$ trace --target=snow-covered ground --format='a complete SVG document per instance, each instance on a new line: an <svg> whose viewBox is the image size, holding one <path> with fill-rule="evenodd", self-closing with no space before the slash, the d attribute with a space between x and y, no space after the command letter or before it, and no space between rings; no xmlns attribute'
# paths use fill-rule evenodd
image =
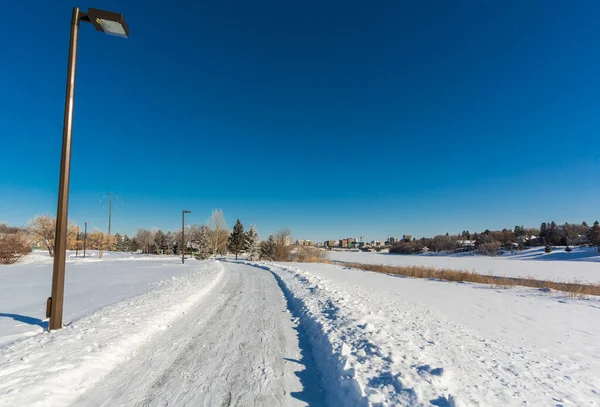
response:
<svg viewBox="0 0 600 407"><path fill-rule="evenodd" d="M67 268L66 328L49 333L43 331L44 302L50 290L51 258L37 251L19 264L0 268L0 405L66 406L221 405L253 406L520 406L525 405L600 406L600 298L579 299L527 288L498 289L483 285L404 278L323 264L217 261L188 261L182 266L178 257L148 256L107 253L104 259L70 259ZM534 261L506 259L504 263L539 263Z"/></svg>
<svg viewBox="0 0 600 407"><path fill-rule="evenodd" d="M575 248L569 254L559 247L551 254L545 254L542 247L523 251L513 255L507 254L495 257L465 254L457 255L404 255L370 252L329 252L329 259L337 261L370 264L425 266L430 267L463 270L471 271L485 275L490 274L503 277L532 278L562 282L571 282L575 281L593 283L600 283L600 255L596 248Z"/></svg>
<svg viewBox="0 0 600 407"><path fill-rule="evenodd" d="M37 333L44 321L33 322L44 314L32 305L35 301L29 297L9 294L14 289L26 294L28 286L45 285L49 260L39 253L17 266L0 268L0 321L11 329L0 331L5 343L0 348L0 406L93 406L192 405L219 406L228 405L285 406L319 405L322 396L310 356L303 353L294 323L287 309L285 298L272 275L263 270L238 264L189 260L184 267L177 257L130 256L113 253L102 260L69 263L67 269L67 304L71 301L71 311L65 319L66 327L57 331ZM16 341L12 325L33 324L36 328ZM131 285L130 290L112 292L109 300L89 301L109 293L119 282ZM17 314L16 309L30 309L32 314ZM46 273L35 273L37 267L45 269Z"/></svg>
<svg viewBox="0 0 600 407"><path fill-rule="evenodd" d="M163 280L188 273L194 269L191 264L181 265L181 259L174 256L148 256L126 253L106 252L100 261L97 251L87 251L85 259L75 256L75 252L69 252L66 268L64 317L65 321L72 321L84 315L116 302L147 292L155 287ZM36 250L16 264L8 266L0 266L0 345L22 337L40 333L48 327L45 318L46 299L51 295L52 260L47 251Z"/></svg>
<svg viewBox="0 0 600 407"><path fill-rule="evenodd" d="M495 289L486 286L404 278L329 265L300 263L260 265L275 273L288 296L302 328L309 334L311 348L329 391L330 400L346 400L342 405L505 406L530 405L577 406L600 405L600 324L600 302L598 298L576 300L527 288Z"/></svg>

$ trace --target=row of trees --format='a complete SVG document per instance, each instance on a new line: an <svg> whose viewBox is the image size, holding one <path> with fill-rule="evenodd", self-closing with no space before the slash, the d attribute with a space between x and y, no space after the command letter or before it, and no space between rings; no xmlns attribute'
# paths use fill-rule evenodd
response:
<svg viewBox="0 0 600 407"><path fill-rule="evenodd" d="M534 247L545 246L547 252L551 251L553 246L566 246L567 252L571 250L570 245L586 244L600 248L600 224L596 221L591 227L585 222L578 224L572 224L566 223L560 226L553 221L541 223L540 228L526 228L517 225L512 229L505 229L497 231L486 230L480 233L472 233L465 231L457 235L438 235L432 238L413 239L412 241L402 241L393 246L389 251L393 253L412 254L427 250L435 252L455 252L476 250L485 254L494 254L499 250L522 250L527 247Z"/></svg>

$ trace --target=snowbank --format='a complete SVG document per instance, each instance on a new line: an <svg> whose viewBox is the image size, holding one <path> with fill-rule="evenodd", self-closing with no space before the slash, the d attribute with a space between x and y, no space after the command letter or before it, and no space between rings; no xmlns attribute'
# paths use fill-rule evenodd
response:
<svg viewBox="0 0 600 407"><path fill-rule="evenodd" d="M546 294L534 289L520 288L501 290L475 284L463 284L396 277L320 264L280 264L266 263L262 265L274 273L294 305L294 312L300 319L299 327L306 332L332 405L359 406L433 405L437 406L492 405L594 405L600 403L600 361L598 357L600 329L595 322L600 315L600 299L574 300Z"/></svg>
<svg viewBox="0 0 600 407"><path fill-rule="evenodd" d="M501 277L532 278L562 282L578 282L600 283L600 255L595 248L575 248L569 253L556 249L554 253L544 254L542 249L527 250L514 255L507 255L495 257L466 255L401 255L371 252L343 252L331 251L328 259L344 262L353 262L367 264L378 264L404 266L421 266L471 271L486 275L490 274Z"/></svg>
<svg viewBox="0 0 600 407"><path fill-rule="evenodd" d="M72 402L87 389L102 378L118 365L132 356L140 346L148 341L157 333L165 329L210 291L218 282L222 275L223 267L220 263L212 261L203 263L196 262L192 270L187 268L188 274L172 277L156 284L159 288L104 308L97 312L74 321L61 330L48 332L15 342L0 349L0 399L4 405L21 405L36 406L47 405L50 399L52 405L65 405ZM128 279L124 267L119 267L123 281ZM107 262L103 262L104 270L108 271Z"/></svg>

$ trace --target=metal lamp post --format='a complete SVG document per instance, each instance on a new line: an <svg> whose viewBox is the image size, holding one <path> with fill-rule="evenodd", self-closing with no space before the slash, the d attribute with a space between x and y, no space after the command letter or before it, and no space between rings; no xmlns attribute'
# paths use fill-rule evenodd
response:
<svg viewBox="0 0 600 407"><path fill-rule="evenodd" d="M181 241L182 247L181 251L182 255L182 264L186 263L185 262L185 256L184 258L185 252L185 248L184 229L184 217L186 213L191 213L191 211L185 210L183 210L182 213L182 239Z"/></svg>
<svg viewBox="0 0 600 407"><path fill-rule="evenodd" d="M79 22L88 22L94 25L97 31L101 31L107 34L128 38L129 30L124 18L121 14L90 8L86 13L75 7L72 14L65 105L60 173L56 226L55 247L51 296L47 302L47 315L50 319L49 324L49 330L62 328L65 268L67 241L68 207L71 150L76 64L79 27Z"/></svg>

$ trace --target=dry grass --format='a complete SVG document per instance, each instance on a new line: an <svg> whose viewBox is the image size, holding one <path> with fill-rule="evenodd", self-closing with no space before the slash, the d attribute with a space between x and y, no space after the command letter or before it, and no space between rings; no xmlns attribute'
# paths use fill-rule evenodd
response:
<svg viewBox="0 0 600 407"><path fill-rule="evenodd" d="M309 263L331 263L327 258L329 253L325 250L304 246L299 246L295 251L292 256L292 261L302 262Z"/></svg>
<svg viewBox="0 0 600 407"><path fill-rule="evenodd" d="M484 275L472 272L462 270L440 269L418 266L395 266L352 263L338 263L346 267L354 268L388 274L399 275L415 278L428 279L433 279L458 282L467 282L490 285L495 288L501 288L506 289L519 286L536 288L549 291L553 290L566 293L569 297L576 298L585 298L592 295L596 296L600 296L600 284L587 284L576 281L569 283L565 283L527 278L514 278L498 277L491 275Z"/></svg>

